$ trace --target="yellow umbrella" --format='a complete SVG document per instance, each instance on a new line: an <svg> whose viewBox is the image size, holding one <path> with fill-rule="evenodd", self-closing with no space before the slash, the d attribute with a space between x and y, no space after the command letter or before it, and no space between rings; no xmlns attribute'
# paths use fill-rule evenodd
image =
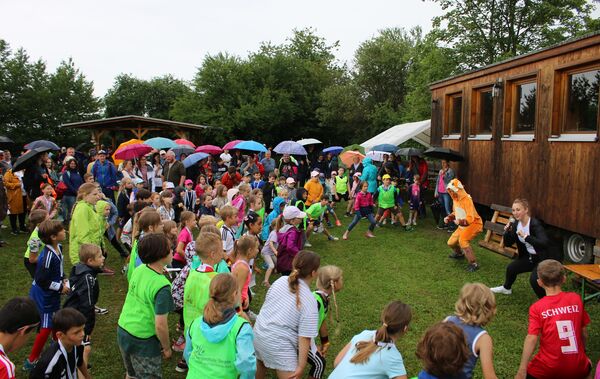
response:
<svg viewBox="0 0 600 379"><path fill-rule="evenodd" d="M127 146L133 144L140 144L145 142L142 140L136 139L132 139L125 142L121 143L115 151L115 153L120 149L125 146ZM115 158L115 154L113 153L112 157L115 165L116 166L118 167L123 161Z"/></svg>

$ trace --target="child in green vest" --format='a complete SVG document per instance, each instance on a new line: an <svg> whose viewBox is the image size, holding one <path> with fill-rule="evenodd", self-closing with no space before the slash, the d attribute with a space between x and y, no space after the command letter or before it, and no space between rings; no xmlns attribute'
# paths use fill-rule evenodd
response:
<svg viewBox="0 0 600 379"><path fill-rule="evenodd" d="M312 292L317 301L319 316L318 323L320 342L320 347L318 347L313 338L308 356L308 362L311 367L309 374L309 378L314 379L321 379L324 373L326 364L325 357L330 345L327 323L324 322L329 315L329 302L332 295L336 313L336 320L339 321L338 316L338 310L336 298L336 294L343 288L343 272L339 267L331 265L320 267L317 274L317 291Z"/></svg>
<svg viewBox="0 0 600 379"><path fill-rule="evenodd" d="M134 217L135 221L134 222L136 226L134 233L134 238L127 271L127 278L130 283L132 276L136 268L142 264L142 260L138 252L139 248L138 245L142 238L148 233L155 233L161 225L161 219L159 213L153 209L148 207L143 209L137 214ZM172 252L171 245L169 241L169 247Z"/></svg>
<svg viewBox="0 0 600 379"><path fill-rule="evenodd" d="M165 267L172 262L172 252L168 239L161 233L148 233L138 243L138 254L143 264L137 267L131 277L128 291L118 323L117 334L117 340L126 370L127 377L131 378L154 377L162 378L162 357L169 360L172 354L168 326L168 313L174 310L174 306L171 291L171 285L164 273Z"/></svg>
<svg viewBox="0 0 600 379"><path fill-rule="evenodd" d="M34 277L37 265L38 254L44 249L44 245L38 235L38 225L50 217L48 213L45 209L36 209L31 211L29 218L29 222L32 232L27 242L27 248L24 257L24 264L32 279Z"/></svg>
<svg viewBox="0 0 600 379"><path fill-rule="evenodd" d="M382 179L383 184L377 188L377 190L374 196L377 199L376 202L379 207L375 220L380 228L387 213L391 214L393 221L396 217L399 210L396 204L396 198L399 193L399 189L392 185L391 184L391 178L389 174L385 174ZM402 225L408 232L410 227L403 223L403 217L402 220ZM391 224L396 225L395 220Z"/></svg>
<svg viewBox="0 0 600 379"><path fill-rule="evenodd" d="M256 368L256 360L253 342L253 333L250 324L236 313L235 306L239 295L236 281L231 274L218 274L210 283L210 298L205 308L202 316L193 321L186 335L186 348L184 354L185 359L189 362L188 378L250 379L255 378Z"/></svg>
<svg viewBox="0 0 600 379"><path fill-rule="evenodd" d="M348 177L345 173L345 169L342 167L339 168L339 174L334 171L331 174L333 180L335 185L335 191L334 198L336 202L340 202L342 200L348 201L350 193L350 186L349 182Z"/></svg>
<svg viewBox="0 0 600 379"><path fill-rule="evenodd" d="M306 240L305 247L309 247L313 246L307 242L313 230L316 232L322 231L327 237L331 241L336 241L340 239L332 235L327 229L323 223L323 217L327 209L329 201L327 197L322 197L320 201L313 204L305 211L309 220L307 229L306 234Z"/></svg>

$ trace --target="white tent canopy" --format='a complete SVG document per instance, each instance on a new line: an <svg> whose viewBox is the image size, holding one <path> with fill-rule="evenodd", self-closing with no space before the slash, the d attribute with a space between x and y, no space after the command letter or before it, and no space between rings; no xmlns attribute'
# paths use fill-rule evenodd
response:
<svg viewBox="0 0 600 379"><path fill-rule="evenodd" d="M366 151L370 151L372 147L381 144L390 144L398 146L408 140L411 139L426 147L430 147L430 140L431 120L426 120L415 122L402 124L394 126L388 129L366 141L360 144Z"/></svg>

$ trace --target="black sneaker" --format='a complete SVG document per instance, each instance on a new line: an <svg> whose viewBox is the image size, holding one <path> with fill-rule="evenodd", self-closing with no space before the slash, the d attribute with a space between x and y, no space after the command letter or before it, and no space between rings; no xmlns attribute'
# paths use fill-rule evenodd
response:
<svg viewBox="0 0 600 379"><path fill-rule="evenodd" d="M451 252L453 253L447 256L450 258L455 259L463 259L465 257L464 254L459 254L455 252Z"/></svg>
<svg viewBox="0 0 600 379"><path fill-rule="evenodd" d="M188 366L185 360L181 359L177 364L175 368L176 372L183 373L187 372L188 370Z"/></svg>
<svg viewBox="0 0 600 379"><path fill-rule="evenodd" d="M478 263L471 263L473 264L469 264L466 269L467 272L474 272L478 270L479 268L479 267Z"/></svg>

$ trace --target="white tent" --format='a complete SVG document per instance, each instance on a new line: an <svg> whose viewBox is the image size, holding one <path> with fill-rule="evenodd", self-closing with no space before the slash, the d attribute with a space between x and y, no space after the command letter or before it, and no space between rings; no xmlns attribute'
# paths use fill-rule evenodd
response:
<svg viewBox="0 0 600 379"><path fill-rule="evenodd" d="M411 139L426 147L430 147L430 140L431 120L426 120L422 121L402 124L394 126L388 129L366 141L360 144L367 151L371 150L373 146L381 144L390 144L398 146L408 140Z"/></svg>

